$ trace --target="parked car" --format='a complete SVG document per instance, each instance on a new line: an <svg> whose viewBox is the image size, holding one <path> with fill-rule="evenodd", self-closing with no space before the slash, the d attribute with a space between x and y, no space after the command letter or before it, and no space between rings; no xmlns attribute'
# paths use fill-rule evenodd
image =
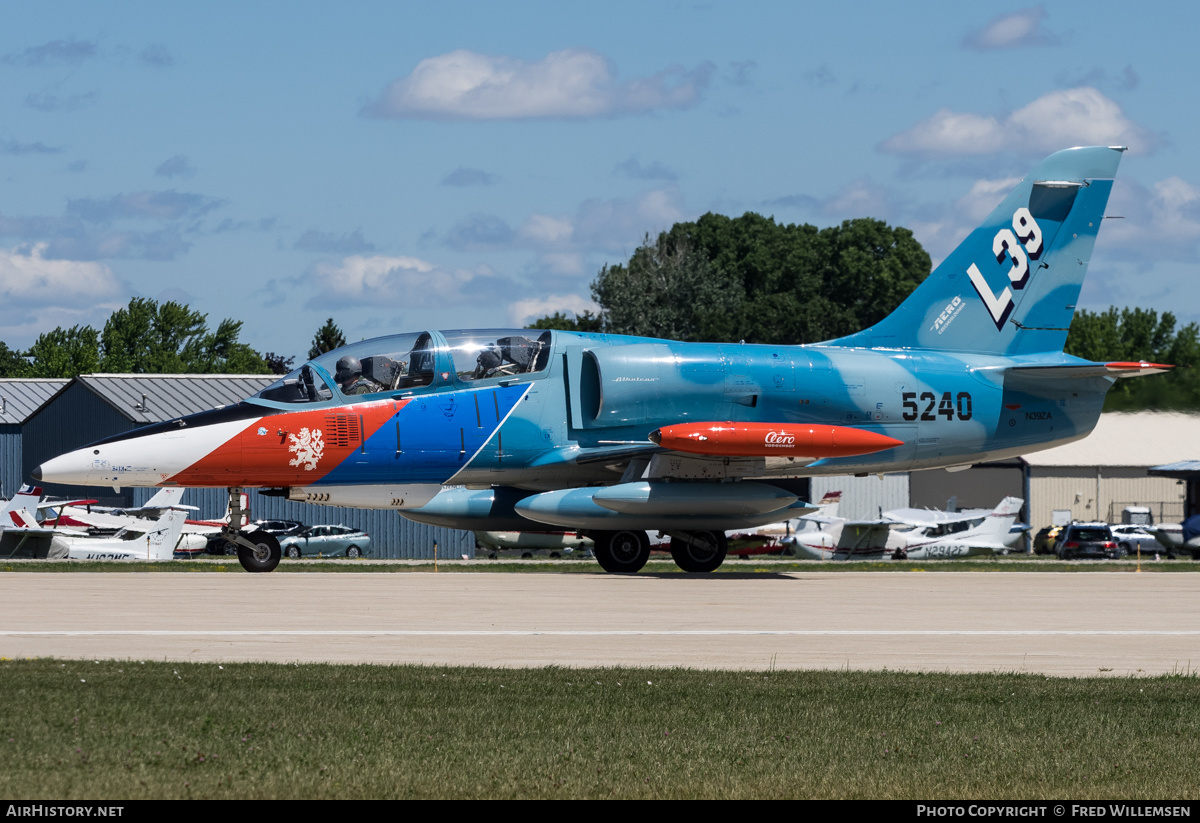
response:
<svg viewBox="0 0 1200 823"><path fill-rule="evenodd" d="M1104 558L1115 559L1120 556L1120 551L1109 524L1102 522L1091 522L1089 523L1071 523L1061 530L1056 547L1056 553L1060 560L1083 558Z"/></svg>
<svg viewBox="0 0 1200 823"><path fill-rule="evenodd" d="M307 556L342 556L354 558L369 554L370 538L367 533L340 525L316 525L305 527L294 533L279 538L282 556L295 558Z"/></svg>
<svg viewBox="0 0 1200 823"><path fill-rule="evenodd" d="M300 532L305 526L298 521L279 519L273 520L260 520L254 521L253 525L259 529L275 536L281 540L284 536Z"/></svg>
<svg viewBox="0 0 1200 823"><path fill-rule="evenodd" d="M1147 526L1132 524L1112 525L1111 530L1120 550L1123 555L1136 555L1139 551L1143 554L1153 554L1161 551L1158 541Z"/></svg>
<svg viewBox="0 0 1200 823"><path fill-rule="evenodd" d="M1034 553L1039 555L1052 554L1056 553L1056 547L1057 539L1063 527L1061 526L1046 527L1038 531L1034 539Z"/></svg>

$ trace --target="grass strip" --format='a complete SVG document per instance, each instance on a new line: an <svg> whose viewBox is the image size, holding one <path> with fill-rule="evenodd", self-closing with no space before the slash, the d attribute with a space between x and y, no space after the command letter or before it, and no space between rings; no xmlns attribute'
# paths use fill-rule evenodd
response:
<svg viewBox="0 0 1200 823"><path fill-rule="evenodd" d="M601 798L1196 799L1200 790L1187 765L1200 761L1200 679L1188 673L1156 678L1055 679L1025 674L954 675L883 672L712 672L670 669L500 669L354 665L192 664L127 661L41 660L0 660L0 796L34 799L249 798Z"/></svg>

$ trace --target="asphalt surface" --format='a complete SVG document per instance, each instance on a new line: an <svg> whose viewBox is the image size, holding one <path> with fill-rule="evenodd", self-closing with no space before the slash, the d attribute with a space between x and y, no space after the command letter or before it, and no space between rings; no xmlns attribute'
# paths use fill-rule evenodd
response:
<svg viewBox="0 0 1200 823"><path fill-rule="evenodd" d="M0 573L0 657L110 658L151 660L317 662L497 666L647 666L719 669L856 669L961 672L1033 672L1059 676L1150 675L1200 670L1200 574L919 572L662 575L442 573L315 573L254 575L242 573Z"/></svg>

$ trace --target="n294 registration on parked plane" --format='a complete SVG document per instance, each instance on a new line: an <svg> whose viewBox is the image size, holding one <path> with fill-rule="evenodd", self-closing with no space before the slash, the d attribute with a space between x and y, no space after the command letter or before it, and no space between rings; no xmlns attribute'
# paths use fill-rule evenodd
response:
<svg viewBox="0 0 1200 823"><path fill-rule="evenodd" d="M431 331L372 339L326 353L239 404L138 429L49 460L34 471L35 480L96 486L270 487L294 500L355 507L394 508L418 522L474 530L566 529L592 536L600 566L611 572L638 572L649 556L648 529L668 534L675 562L686 571L713 571L726 557L725 531L777 522L813 510L798 499L787 479L822 474L877 473L957 466L1020 454L1084 437L1093 429L1114 379L1163 370L1145 362L1098 363L1063 354L1064 343L1123 148L1089 147L1060 151L1043 160L890 316L865 331L824 343L792 346L689 343L612 335L523 330ZM239 545L241 563L248 571L270 571L279 563L279 545L270 535L227 530L226 537Z"/></svg>

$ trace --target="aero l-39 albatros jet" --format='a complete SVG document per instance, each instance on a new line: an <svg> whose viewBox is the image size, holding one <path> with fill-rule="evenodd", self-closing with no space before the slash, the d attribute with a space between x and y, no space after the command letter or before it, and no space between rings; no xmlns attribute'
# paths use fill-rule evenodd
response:
<svg viewBox="0 0 1200 823"><path fill-rule="evenodd" d="M1144 362L1092 363L1062 351L1123 148L1087 147L1060 151L1043 160L890 316L865 331L824 343L798 346L689 343L611 335L522 330L428 331L364 341L324 354L239 404L135 430L49 460L33 473L37 480L96 486L229 486L235 517L241 487L270 487L294 500L355 507L394 508L415 521L473 530L575 529L593 538L597 560L609 572L637 572L649 557L648 529L670 535L673 558L684 571L713 571L727 552L724 532L778 522L812 510L792 493L788 479L822 474L877 473L956 466L1016 455L1085 437L1097 422L1106 392L1116 379L1164 369ZM268 534L228 531L247 571L271 571L279 561L279 544Z"/></svg>

